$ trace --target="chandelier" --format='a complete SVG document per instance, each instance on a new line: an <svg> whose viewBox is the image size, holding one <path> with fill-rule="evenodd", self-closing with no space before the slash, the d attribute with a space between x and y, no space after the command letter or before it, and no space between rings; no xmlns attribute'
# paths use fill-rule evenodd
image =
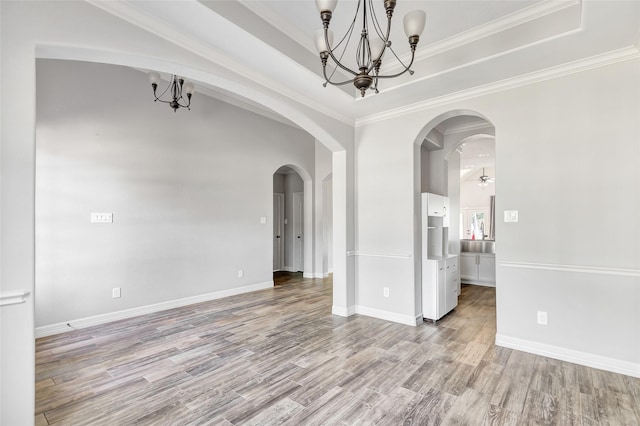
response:
<svg viewBox="0 0 640 426"><path fill-rule="evenodd" d="M373 0L358 0L356 12L352 22L342 39L334 47L333 42L333 32L328 28L338 0L316 0L316 5L320 13L323 25L323 29L316 31L314 41L319 52L325 80L324 87L328 84L337 85L352 83L359 90L363 98L367 89L371 88L378 94L378 80L382 78L392 78L397 77L407 72L412 75L411 67L414 61L416 47L425 25L426 15L423 10L415 10L406 14L403 20L404 28L411 50L411 59L409 64L405 65L391 47L391 43L389 39L393 12L396 5L396 0L383 0L387 21L386 32L379 24L373 5ZM356 67L353 69L343 64L342 59L356 26L359 16L362 23L359 41L356 50ZM380 75L380 68L382 64L382 58L387 50L391 51L393 55L402 67L402 71L394 74ZM338 67L354 77L344 81L332 81L333 75ZM328 77L327 73L327 63L330 56L336 67Z"/></svg>
<svg viewBox="0 0 640 426"><path fill-rule="evenodd" d="M167 103L175 112L180 108L185 108L190 110L190 104L192 95L194 92L195 88L194 84L190 82L184 83L184 79L175 75L173 75L170 83L164 91L159 95L157 93L157 88L161 78L160 74L156 72L149 72L149 80L153 89L153 93L156 101ZM161 99L169 90L171 99L172 100L165 100Z"/></svg>

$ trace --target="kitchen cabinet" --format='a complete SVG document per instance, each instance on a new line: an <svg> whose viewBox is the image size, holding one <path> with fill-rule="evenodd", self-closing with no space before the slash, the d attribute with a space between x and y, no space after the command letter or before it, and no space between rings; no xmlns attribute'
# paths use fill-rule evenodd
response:
<svg viewBox="0 0 640 426"><path fill-rule="evenodd" d="M428 193L427 198L427 215L433 217L443 217L443 226L448 228L449 224L449 201L448 197L446 197L436 194Z"/></svg>
<svg viewBox="0 0 640 426"><path fill-rule="evenodd" d="M423 270L422 301L423 318L435 321L441 318L456 307L458 303L459 287L459 281L458 256L452 255L444 259L426 259Z"/></svg>
<svg viewBox="0 0 640 426"><path fill-rule="evenodd" d="M495 286L496 277L495 270L495 254L483 253L476 253L462 252L460 255L460 278L462 282L491 286Z"/></svg>

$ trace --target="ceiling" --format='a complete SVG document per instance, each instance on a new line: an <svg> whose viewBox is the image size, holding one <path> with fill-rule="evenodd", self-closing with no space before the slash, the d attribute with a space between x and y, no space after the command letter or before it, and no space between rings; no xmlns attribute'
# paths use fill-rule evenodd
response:
<svg viewBox="0 0 640 426"><path fill-rule="evenodd" d="M302 65L321 76L321 69L317 51L313 42L314 31L322 27L320 16L313 0L278 0L274 1L254 0L240 0L236 2L224 2L208 0L200 0L201 3L231 19L246 30L268 42L272 38L264 37L259 25L255 25L255 18L248 18L250 11L271 26L271 31L277 31L304 48L304 52L291 49L290 43L276 42L270 43L273 47L282 51ZM399 1L394 12L390 37L394 51L401 57L408 57L410 53L408 41L403 30L402 19L407 12L418 9L426 11L427 16L426 30L421 37L419 47L432 46L437 43L454 37L459 34L504 18L514 13L540 3L541 0L504 1L486 0L446 1ZM330 28L334 31L336 42L344 33L354 18L358 5L358 0L340 0L333 14ZM381 0L375 3L378 20L384 25L384 8ZM354 42L350 46L345 55L350 64L354 62L355 55ZM352 86L343 86L355 93ZM234 5L240 11L233 12ZM314 60L309 62L308 54Z"/></svg>
<svg viewBox="0 0 640 426"><path fill-rule="evenodd" d="M401 58L406 58L408 47L402 28L402 17L410 9L421 8L427 13L427 24L419 45L413 69L415 74L382 81L379 94L369 94L362 99L352 87L322 87L320 59L313 46L313 32L322 26L313 0L219 0L142 2L138 1L112 2L88 0L93 4L173 42L177 42L233 72L245 76L258 86L278 93L348 124L357 124L383 115L448 99L464 97L573 72L632 54L637 56L640 37L640 1L558 0L474 0L456 1L452 0L398 1L393 22L392 35L393 47ZM339 0L331 25L336 35L352 18L355 0ZM219 90L210 85L205 91L214 97ZM230 93L223 93L242 102L246 99Z"/></svg>
<svg viewBox="0 0 640 426"><path fill-rule="evenodd" d="M476 180L482 173L482 168L495 168L495 138L488 136L484 138L474 138L474 140L463 144L460 148L460 168L461 180Z"/></svg>

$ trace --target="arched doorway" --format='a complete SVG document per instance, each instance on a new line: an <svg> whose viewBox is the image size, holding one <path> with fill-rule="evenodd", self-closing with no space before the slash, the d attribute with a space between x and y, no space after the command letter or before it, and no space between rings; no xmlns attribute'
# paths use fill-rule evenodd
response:
<svg viewBox="0 0 640 426"><path fill-rule="evenodd" d="M495 129L490 120L475 111L463 110L455 110L440 115L425 125L416 140L415 145L416 219L415 270L417 299L424 305L431 296L424 292L431 292L433 287L424 284L431 279L425 265L435 260L455 258L455 279L459 295L460 285L460 276L469 276L466 268L478 268L476 254L468 254L473 261L468 261L466 254L461 252L461 239L464 240L463 226L466 222L461 207L461 186L468 175L475 175L482 165L487 166L486 153L476 157L473 162L462 153L470 154L472 145L481 141L495 141ZM432 226L430 215L424 212L422 203L423 193L434 194L445 198L448 204L448 216L445 224L440 223L441 228ZM481 217L489 224L489 211L490 199L487 195L487 217ZM493 160L491 172L495 171L495 149L491 159ZM495 287L495 257L493 257L493 284ZM438 247L438 250L432 250L432 246ZM469 248L465 243L465 251ZM495 197L490 202L495 203ZM439 240L434 244L433 239ZM481 283L476 279L475 284ZM490 227L495 231L495 226Z"/></svg>
<svg viewBox="0 0 640 426"><path fill-rule="evenodd" d="M304 182L302 178L291 166L281 166L273 175L273 266L274 278L281 273L287 272L300 273L304 272L304 241L312 236L305 235L304 228Z"/></svg>
<svg viewBox="0 0 640 426"><path fill-rule="evenodd" d="M307 174L302 171L307 176L306 180L298 173L299 167L287 165L277 169L273 176L273 261L274 279L283 273L302 273L309 270L310 265L305 264L305 253L309 251L308 246L313 246L313 236L311 232L306 232L311 225L307 221L307 211L312 207L305 202L305 183L310 183L311 181Z"/></svg>

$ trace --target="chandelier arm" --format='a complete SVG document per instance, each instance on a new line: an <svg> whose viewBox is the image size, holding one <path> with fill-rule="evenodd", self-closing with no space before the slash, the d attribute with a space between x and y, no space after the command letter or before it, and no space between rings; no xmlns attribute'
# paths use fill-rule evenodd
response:
<svg viewBox="0 0 640 426"><path fill-rule="evenodd" d="M168 101L160 99L161 98L156 98L155 101L160 101L158 102L170 104L173 101Z"/></svg>
<svg viewBox="0 0 640 426"><path fill-rule="evenodd" d="M327 78L326 71L326 67L323 67L323 73L325 80L325 84L328 83L332 85L338 86L343 85L349 83L353 83L353 80L351 79L340 82L334 82ZM334 68L333 72L331 76L332 78L333 76L333 74L337 68Z"/></svg>
<svg viewBox="0 0 640 426"><path fill-rule="evenodd" d="M383 32L378 20L375 12L375 8L373 8L373 5L372 0L370 0L370 4L372 19L372 23L374 24L374 28L377 34L385 43L385 46L389 38L390 33L391 19L392 18L388 17L386 37L383 36Z"/></svg>
<svg viewBox="0 0 640 426"><path fill-rule="evenodd" d="M169 84L159 96L155 94L157 93L154 90L154 95L156 99L156 100L160 100L162 102L169 103L165 101L163 101L160 99L163 95L164 96L171 86L171 81Z"/></svg>
<svg viewBox="0 0 640 426"><path fill-rule="evenodd" d="M352 36L360 9L362 0L358 0L358 2L355 15L349 27L340 41L336 44L335 48L331 48L328 38L328 22L323 25L324 29L325 39L326 46L328 47L328 51L329 55L332 59L336 66L341 68L352 75L357 76L358 73L343 65L339 59L334 55L334 51L346 40L340 59L344 56L347 47Z"/></svg>
<svg viewBox="0 0 640 426"><path fill-rule="evenodd" d="M345 45L345 50L349 43L351 35L352 35L360 8L360 1L362 0L359 0L357 6L356 13L349 27L343 36L337 44L336 42L335 48L331 50L335 50L346 40L348 35L349 37ZM324 24L323 22L323 27L328 30L329 23Z"/></svg>
<svg viewBox="0 0 640 426"><path fill-rule="evenodd" d="M334 75L338 68L338 65L334 66L331 72L329 77L326 76L326 59L329 59L328 58L328 52L327 54L327 58L326 57L323 63L323 71L325 78L326 82L328 82L329 84ZM340 56L340 59L342 59L346 51L346 47ZM347 46L349 44L348 43L349 39L347 42ZM335 65L336 61L334 61ZM326 85L326 83L325 82L325 87Z"/></svg>
<svg viewBox="0 0 640 426"><path fill-rule="evenodd" d="M326 83L327 83L334 86L339 86L343 85L348 84L348 83L353 84L353 80L348 80L341 82L336 82L328 81L327 79Z"/></svg>
<svg viewBox="0 0 640 426"><path fill-rule="evenodd" d="M323 68L323 73L327 82L330 82L330 79L333 78L334 75L338 68L336 65L332 70L328 79L326 76L326 68L327 67Z"/></svg>
<svg viewBox="0 0 640 426"><path fill-rule="evenodd" d="M391 50L398 61L405 69L402 71L398 73L390 75L378 75L375 77L380 78L392 78L397 77L409 71L411 75L414 72L410 69L414 61L415 57L415 50L412 49L412 55L411 60L408 66L405 66L402 62L397 56L391 47L389 50Z"/></svg>
<svg viewBox="0 0 640 426"><path fill-rule="evenodd" d="M349 73L354 75L355 76L359 75L358 74L342 64L338 59L334 56L333 49L328 49L328 52L330 56L336 65L338 66ZM324 29L325 37L325 41L327 46L329 46L329 44L327 28Z"/></svg>

